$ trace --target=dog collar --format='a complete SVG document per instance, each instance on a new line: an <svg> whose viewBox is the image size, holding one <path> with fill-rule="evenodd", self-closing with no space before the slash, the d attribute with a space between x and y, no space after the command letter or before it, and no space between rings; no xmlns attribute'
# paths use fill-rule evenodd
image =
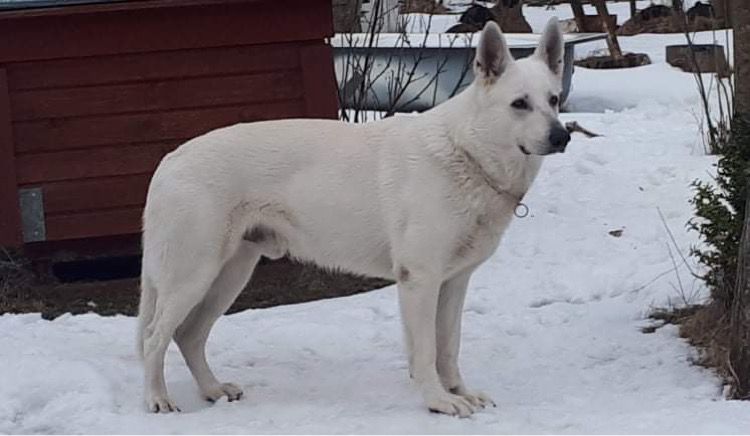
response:
<svg viewBox="0 0 750 436"><path fill-rule="evenodd" d="M519 218L524 218L528 216L529 212L528 206L522 201L525 194L515 195L508 190L498 187L494 182L491 177L484 169L481 165L468 151L461 149L465 154L467 161L471 162L475 167L477 171L482 177L487 185L500 196L504 196L509 197L515 201L514 215Z"/></svg>

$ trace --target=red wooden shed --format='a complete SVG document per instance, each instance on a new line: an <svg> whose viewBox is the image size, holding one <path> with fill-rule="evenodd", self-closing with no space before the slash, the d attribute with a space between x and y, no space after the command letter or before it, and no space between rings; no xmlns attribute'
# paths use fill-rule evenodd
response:
<svg viewBox="0 0 750 436"><path fill-rule="evenodd" d="M186 140L217 127L255 120L300 117L336 117L337 101L331 49L324 39L333 34L330 0L128 0L0 11L0 218L0 246L47 247L68 240L82 246L125 235L136 241L149 178L162 156Z"/></svg>

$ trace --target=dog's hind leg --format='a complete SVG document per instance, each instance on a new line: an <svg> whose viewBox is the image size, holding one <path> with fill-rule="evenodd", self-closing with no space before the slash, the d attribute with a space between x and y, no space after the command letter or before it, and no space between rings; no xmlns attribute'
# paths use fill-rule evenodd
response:
<svg viewBox="0 0 750 436"><path fill-rule="evenodd" d="M144 356L144 337L149 334L145 331L151 323L154 316L157 293L146 273L142 273L140 286L141 290L138 313L137 344L136 342L137 353L142 360Z"/></svg>
<svg viewBox="0 0 750 436"><path fill-rule="evenodd" d="M192 268L192 272L177 276L172 274L173 279L158 284L165 289L157 289L158 293L155 310L152 322L145 330L143 341L143 356L145 371L146 401L150 412L170 412L179 410L168 396L164 374L164 362L166 350L176 330L196 305L201 302L218 273L220 263L208 261Z"/></svg>
<svg viewBox="0 0 750 436"><path fill-rule="evenodd" d="M441 286L437 312L437 369L443 386L450 392L464 398L475 406L482 407L495 404L487 395L480 392L473 392L466 388L459 370L458 360L460 345L462 311L469 281L473 268L444 282Z"/></svg>
<svg viewBox="0 0 750 436"><path fill-rule="evenodd" d="M191 312L176 332L174 338L179 347L186 362L197 383L204 398L210 401L215 401L225 395L229 401L239 400L244 393L236 384L219 382L208 365L205 354L205 346L212 327L218 318L225 313L248 282L260 257L260 251L252 243L242 242L234 255L223 267L219 275L204 298Z"/></svg>

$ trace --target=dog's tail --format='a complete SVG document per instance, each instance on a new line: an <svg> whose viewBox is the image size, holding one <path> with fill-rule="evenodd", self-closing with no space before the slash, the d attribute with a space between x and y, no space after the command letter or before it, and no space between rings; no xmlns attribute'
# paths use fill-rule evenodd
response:
<svg viewBox="0 0 750 436"><path fill-rule="evenodd" d="M142 360L144 356L144 332L152 321L155 313L157 294L156 290L146 276L144 271L141 276L141 293L138 314L138 321L136 345L138 354Z"/></svg>

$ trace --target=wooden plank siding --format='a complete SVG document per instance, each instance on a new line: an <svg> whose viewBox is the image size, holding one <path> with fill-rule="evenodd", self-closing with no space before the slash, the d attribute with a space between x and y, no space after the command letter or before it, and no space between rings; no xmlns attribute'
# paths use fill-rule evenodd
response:
<svg viewBox="0 0 750 436"><path fill-rule="evenodd" d="M12 246L20 245L22 241L20 212L16 182L15 157L13 151L13 144L12 127L10 119L10 106L9 89L6 70L0 68L0 244Z"/></svg>
<svg viewBox="0 0 750 436"><path fill-rule="evenodd" d="M100 209L109 209L125 207L142 207L145 202L145 196L151 177L151 171L140 174L101 177L90 179L69 180L60 182L47 182L44 186L45 213L49 216L56 215L74 214L78 212L85 212Z"/></svg>
<svg viewBox="0 0 750 436"><path fill-rule="evenodd" d="M301 99L302 95L299 70L284 70L244 75L219 76L161 81L149 81L120 85L106 85L20 91L10 91L12 121L28 121L75 117L93 115L152 112L191 108L202 108Z"/></svg>
<svg viewBox="0 0 750 436"><path fill-rule="evenodd" d="M320 59L333 59L333 51L330 46L322 44L317 44L300 47L300 62L302 70L302 78L304 85L304 96L307 113L323 113L326 117L335 118L338 112L338 90L335 80L321 80L321 78L335 78L335 74L333 62L321 62ZM331 100L331 96L336 97Z"/></svg>
<svg viewBox="0 0 750 436"><path fill-rule="evenodd" d="M0 41L20 41L20 43L0 44L0 60L11 62L97 56L115 54L156 52L200 48L267 44L272 43L320 40L333 33L330 0L215 0L189 1L137 0L121 4L106 4L63 7L33 10L12 11L0 13Z"/></svg>
<svg viewBox="0 0 750 436"><path fill-rule="evenodd" d="M96 77L82 75L75 81L59 72L72 69L70 60L44 61L35 69L35 63L22 63L18 72L13 64L8 65L9 77L23 77L9 89L11 123L14 134L16 179L18 187L41 187L44 194L46 237L48 241L138 232L141 219L132 219L141 212L151 174L163 156L187 140L216 128L241 122L290 117L303 117L312 112L304 96L301 62L301 54L309 44L299 46L282 44L277 47L232 47L229 54L225 48L193 50L182 61L183 70L149 68L157 54L114 56L86 59L83 65L94 63L109 74ZM276 53L267 64L262 56L272 50ZM236 56L232 62L220 62L227 54Z"/></svg>
<svg viewBox="0 0 750 436"><path fill-rule="evenodd" d="M151 80L161 80L213 76L224 74L245 74L263 71L294 69L299 68L298 44L287 43L268 45L221 47L206 49L201 48L137 54L117 54L106 56L13 63L13 67L8 73L11 90L15 91L26 90L129 83Z"/></svg>
<svg viewBox="0 0 750 436"><path fill-rule="evenodd" d="M222 107L175 110L164 110L160 112L111 115L107 114L85 117L54 119L32 122L22 122L12 123L16 138L17 155L43 151L54 151L148 142L171 140L182 140L194 137L215 128L246 121L305 116L304 103L301 99L291 101L272 101Z"/></svg>
<svg viewBox="0 0 750 436"><path fill-rule="evenodd" d="M152 0L146 8L132 10L120 4L53 9L85 10L61 19L49 11L11 12L32 20L5 20L0 12L0 40L10 36L25 43L0 45L0 210L0 246L19 244L18 197L19 188L41 188L44 200L46 242L140 233L140 220L150 177L163 156L185 141L214 129L242 122L285 118L337 116L337 102L331 50L322 38L331 34L330 5L327 0L305 2L250 0L192 1ZM70 40L57 42L46 34L69 34ZM28 33L47 24L53 31L39 35ZM305 17L288 17L291 2ZM212 30L198 29L198 36L185 34L209 22ZM253 11L251 25L237 13ZM6 213L5 208L13 202L17 210ZM301 29L289 27L297 22L308 26ZM114 41L108 35L129 34ZM155 27L157 22L167 23L165 29ZM107 28L102 36L93 30ZM74 48L71 40L83 42Z"/></svg>

